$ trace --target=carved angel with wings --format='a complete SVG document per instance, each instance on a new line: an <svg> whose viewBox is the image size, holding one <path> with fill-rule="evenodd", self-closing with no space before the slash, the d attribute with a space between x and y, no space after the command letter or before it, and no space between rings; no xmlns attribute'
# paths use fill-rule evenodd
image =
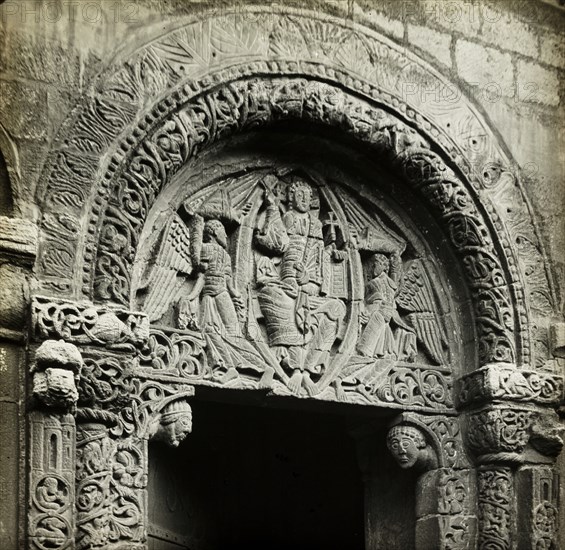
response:
<svg viewBox="0 0 565 550"><path fill-rule="evenodd" d="M245 301L234 284L226 231L222 221L214 218L205 220L203 214L209 217L210 203L207 210L200 209L200 213L189 212L190 221L186 225L178 214L174 215L163 233L158 254L150 270L147 285L153 290L145 300L144 307L151 321L160 320L173 303L175 307L177 329L200 331L205 339L210 365L221 368L227 372L224 380L238 376L238 368L248 368L261 372L265 372L260 355L243 336L241 327L246 317Z"/></svg>
<svg viewBox="0 0 565 550"><path fill-rule="evenodd" d="M417 354L417 343L421 343L425 353L434 364L444 364L443 347L445 343L445 336L436 316L433 299L427 276L419 260L412 261L405 273L401 274L402 268L401 260L398 253L391 254L390 260L384 253L374 253L368 263L368 281L365 288L365 307L359 318L363 327L357 345L357 351L361 356L379 358L394 358L400 360L413 360ZM403 320L398 311L398 306L407 312L408 323Z"/></svg>

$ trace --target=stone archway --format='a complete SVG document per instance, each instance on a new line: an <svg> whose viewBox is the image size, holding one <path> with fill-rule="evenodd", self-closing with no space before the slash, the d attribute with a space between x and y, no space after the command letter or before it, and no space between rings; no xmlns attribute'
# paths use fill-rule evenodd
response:
<svg viewBox="0 0 565 550"><path fill-rule="evenodd" d="M66 506L58 518L69 536L77 524L80 547L128 542L144 544L145 484L143 477L147 462L147 437L170 437L177 420L190 416L187 400L195 390L186 380L162 378L150 370L147 342L159 338L143 313L135 311L131 275L143 228L152 206L180 169L212 145L246 132L288 121L329 128L385 161L393 174L407 183L436 217L459 261L473 305L478 360L458 383L459 393L454 392L449 374L447 385L452 401L419 409L427 415L403 422L422 431L426 446L440 440L435 466L428 477L436 487L447 488L450 476L472 478L462 447L456 402L469 418L468 447L483 465L479 471L479 539L482 545L512 538L511 521L495 522L493 506L509 518L514 470L527 453L537 459L529 439L551 415L544 407L558 401L563 381L549 372L531 368L549 358L531 345L532 326L540 326L533 296L551 297L550 284L536 271L519 271L517 237L511 219L504 220L491 202L510 192L528 210L516 186L497 187L512 165L494 139L479 155L428 111L425 102L406 103L396 87L379 74L379 60L395 60L397 67L409 67L426 81L445 82L431 69L380 37L330 19L286 11L249 10L266 38L263 42L236 35L238 13L187 23L142 47L101 75L75 116L67 124L45 170L41 251L38 272L43 295L32 303L36 340L61 338L80 347L83 361L79 384L81 392L77 446L77 514ZM473 489L468 491L463 507L435 504L421 530L434 532L437 543L446 546L459 528L460 547L473 547ZM50 361L59 360L59 373L71 388L68 372L77 373L78 367L56 356L45 363L37 362L36 393L46 406L52 405L42 386ZM38 411L33 436L39 442L47 432L74 424L67 414L41 423ZM487 128L467 102L458 101L459 116L472 128ZM192 335L180 337L192 360L204 361L202 341ZM354 49L360 62L351 69L339 61L346 48ZM335 50L322 37L341 32L340 52ZM179 64L179 48L190 41L192 53ZM532 484L547 475L547 465L530 474ZM32 491L44 480L40 466L32 477ZM492 480L502 480L493 496L487 489ZM529 403L525 407L492 404L504 401ZM30 537L36 537L39 518L30 523ZM112 387L111 397L105 397L103 382ZM235 43L223 36L233 28ZM529 239L536 240L533 226L527 229ZM416 388L425 395L424 382Z"/></svg>

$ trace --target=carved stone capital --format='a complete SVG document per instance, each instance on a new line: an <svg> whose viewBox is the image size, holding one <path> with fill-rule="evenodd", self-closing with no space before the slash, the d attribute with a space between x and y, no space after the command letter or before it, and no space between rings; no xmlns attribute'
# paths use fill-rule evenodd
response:
<svg viewBox="0 0 565 550"><path fill-rule="evenodd" d="M132 312L128 310L97 305L87 302L79 302L36 296L32 300L32 338L36 340L59 338L75 344L103 346L112 349L118 349L132 351L146 342L149 335L149 325L146 315L140 312Z"/></svg>
<svg viewBox="0 0 565 550"><path fill-rule="evenodd" d="M33 380L33 394L44 406L65 410L74 409L78 399L78 393L77 386L83 364L82 357L77 347L62 340L47 340L38 347L35 354L35 362L32 366Z"/></svg>
<svg viewBox="0 0 565 550"><path fill-rule="evenodd" d="M560 451L563 445L562 430L559 425L555 414L550 411L530 408L509 408L505 406L500 405L488 407L471 413L468 418L466 434L469 448L475 456L478 463L494 463L551 462Z"/></svg>
<svg viewBox="0 0 565 550"><path fill-rule="evenodd" d="M131 405L134 383L135 369L138 363L137 358L130 354L125 354L93 348L88 348L83 351L84 364L79 381L79 395L77 416L82 420L98 420L109 426L115 426L118 422L118 415L122 409Z"/></svg>
<svg viewBox="0 0 565 550"><path fill-rule="evenodd" d="M557 404L564 398L564 387L563 376L537 370L518 369L515 365L507 363L493 363L485 366L472 373L462 377L456 384L459 406L467 406L475 403L502 400L537 403L546 405Z"/></svg>

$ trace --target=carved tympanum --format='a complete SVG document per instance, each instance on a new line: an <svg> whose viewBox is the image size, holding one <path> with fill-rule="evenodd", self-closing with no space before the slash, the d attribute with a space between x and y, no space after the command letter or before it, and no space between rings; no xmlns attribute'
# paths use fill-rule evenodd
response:
<svg viewBox="0 0 565 550"><path fill-rule="evenodd" d="M449 358L445 334L425 261L405 253L406 243L350 193L338 185L327 185L320 176L297 169L287 169L283 175L263 168L194 190L165 224L145 262L138 267L137 306L147 313L153 328L141 365L164 369L192 382L270 389L283 393L362 403L387 403L439 409L451 407L451 386Z"/></svg>

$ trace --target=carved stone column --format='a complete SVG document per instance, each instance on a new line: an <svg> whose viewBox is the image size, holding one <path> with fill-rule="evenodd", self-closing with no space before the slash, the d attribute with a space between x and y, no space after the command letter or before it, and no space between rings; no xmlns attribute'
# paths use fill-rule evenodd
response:
<svg viewBox="0 0 565 550"><path fill-rule="evenodd" d="M82 365L82 358L76 346L63 341L47 340L36 349L34 362L32 362L34 409L30 414L30 452L28 538L30 547L42 550L75 548L75 522L74 507L75 493L74 480L75 458L75 418L70 412L74 411L78 396L77 383Z"/></svg>
<svg viewBox="0 0 565 550"><path fill-rule="evenodd" d="M47 362L38 362L34 370L34 392L44 406L76 410L76 465L75 460L75 421L72 415L64 416L68 427L65 438L73 448L63 448L70 459L60 490L71 504L63 509L67 515L56 524L51 519L51 530L55 532L48 548L68 548L76 546L78 550L125 548L133 550L146 548L147 536L147 504L148 442L152 437L176 447L192 430L192 412L187 400L194 394L194 388L172 379L157 369L139 368L139 358L150 334L145 314L82 302L35 297L32 301L32 334L35 339L58 338L65 340L47 340L37 349L51 351L54 345L59 352L58 362L54 362L48 353ZM48 464L43 464L33 476L34 488L42 480ZM55 534L57 527L66 537L58 547ZM35 526L29 537L46 537L46 530L38 532ZM45 439L38 427L36 440ZM41 452L33 454L41 457L50 455ZM80 369L72 360L80 361Z"/></svg>
<svg viewBox="0 0 565 550"><path fill-rule="evenodd" d="M553 464L563 445L561 429L551 405L555 406L561 401L563 393L563 377L540 371L520 370L510 364L493 364L482 368L460 380L460 404L468 408L466 437L468 446L477 464L479 532L479 548L511 549L516 548L556 548L558 532L557 498L558 476Z"/></svg>

